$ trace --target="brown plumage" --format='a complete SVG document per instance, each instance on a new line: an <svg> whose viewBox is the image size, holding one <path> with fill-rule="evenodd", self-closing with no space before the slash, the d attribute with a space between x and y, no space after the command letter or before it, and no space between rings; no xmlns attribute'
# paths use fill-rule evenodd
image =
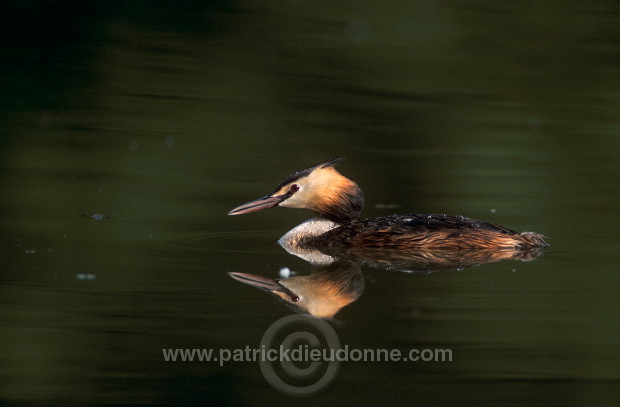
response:
<svg viewBox="0 0 620 407"><path fill-rule="evenodd" d="M542 235L531 232L518 233L512 230L487 222L480 221L461 216L454 216L439 214L410 214L406 215L394 215L352 222L335 228L318 236L306 238L303 243L316 247L343 246L410 248L416 247L423 248L468 249L480 247L495 247L499 249L523 249L534 246L547 246Z"/></svg>

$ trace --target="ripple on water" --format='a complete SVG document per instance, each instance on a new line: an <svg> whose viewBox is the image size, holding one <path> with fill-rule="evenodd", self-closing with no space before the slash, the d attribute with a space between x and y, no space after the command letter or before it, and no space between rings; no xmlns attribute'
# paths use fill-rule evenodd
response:
<svg viewBox="0 0 620 407"><path fill-rule="evenodd" d="M264 254L278 252L279 246L275 244L282 232L279 230L259 230L257 231L196 231L188 232L171 237L169 241L171 249L175 249L187 251L201 251L243 253L259 253Z"/></svg>

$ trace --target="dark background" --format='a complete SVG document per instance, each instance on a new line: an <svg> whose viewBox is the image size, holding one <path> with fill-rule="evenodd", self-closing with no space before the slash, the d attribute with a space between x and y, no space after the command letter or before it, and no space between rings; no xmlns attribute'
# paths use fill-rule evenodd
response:
<svg viewBox="0 0 620 407"><path fill-rule="evenodd" d="M150 1L96 2L50 1L5 1L0 7L0 244L0 398L8 404L71 405L188 405L370 405L617 406L619 370L618 220L619 190L618 10L612 2L558 1L389 1ZM310 216L308 212L278 209L232 218L224 214L235 206L269 192L284 176L337 155L346 157L338 169L359 183L367 197L366 217L399 212L434 212L460 214L546 235L553 246L534 263L505 262L426 276L366 269L364 296L338 313L337 335L350 347L395 348L451 347L455 355L452 363L344 363L332 387L310 398L291 398L270 388L256 363L165 363L161 348L232 348L257 345L269 325L292 311L263 293L232 281L225 272L238 271L275 277L284 265L307 275L312 267L284 252L274 241L288 229Z"/></svg>

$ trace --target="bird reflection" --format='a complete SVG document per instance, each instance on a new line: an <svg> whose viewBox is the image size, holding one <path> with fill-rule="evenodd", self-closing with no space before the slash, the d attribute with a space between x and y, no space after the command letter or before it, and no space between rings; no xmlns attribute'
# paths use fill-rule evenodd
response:
<svg viewBox="0 0 620 407"><path fill-rule="evenodd" d="M276 279L245 273L228 273L231 277L240 282L266 291L282 300L297 312L311 315L319 318L330 319L345 306L357 300L363 292L364 281L361 269L362 265L384 270L392 270L413 273L430 273L458 269L505 260L531 261L542 254L542 249L526 251L518 249L493 250L469 249L452 250L440 249L423 251L415 250L368 248L338 248L334 247L315 249L283 246L286 250L317 266L319 270L307 276L298 276Z"/></svg>
<svg viewBox="0 0 620 407"><path fill-rule="evenodd" d="M344 247L333 247L311 248L281 244L283 248L291 254L295 255L313 264L328 264L337 260L345 260L379 269L409 272L427 272L444 271L469 267L506 260L513 260L530 261L542 255L544 248L534 247L525 250L520 248L435 248L423 250L412 248L402 248L398 249L388 248Z"/></svg>
<svg viewBox="0 0 620 407"><path fill-rule="evenodd" d="M345 306L357 300L363 291L364 287L364 280L359 265L348 261L335 261L334 263L321 267L319 271L306 276L295 276L276 280L266 277L244 273L229 273L235 280L266 291L282 300L297 312L308 314L320 318L333 318L336 313Z"/></svg>

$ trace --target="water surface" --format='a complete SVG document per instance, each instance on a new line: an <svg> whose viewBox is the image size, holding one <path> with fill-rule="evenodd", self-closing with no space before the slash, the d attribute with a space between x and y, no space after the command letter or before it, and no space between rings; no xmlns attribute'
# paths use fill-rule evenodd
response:
<svg viewBox="0 0 620 407"><path fill-rule="evenodd" d="M137 3L86 7L66 1L3 6L10 21L2 28L16 40L1 48L1 194L0 397L9 404L291 405L372 405L387 403L409 405L618 405L619 352L618 261L619 156L616 27L614 11L574 2L531 4L396 2L388 4L280 2ZM553 246L533 262L506 261L458 271L413 274L362 268L366 288L360 298L341 310L332 324L343 344L359 348L451 348L455 359L449 363L396 363L344 362L332 386L309 398L292 398L273 389L263 378L258 363L165 363L161 348L240 348L258 345L269 325L293 311L268 295L232 280L228 271L276 277L283 266L307 275L313 267L278 247L277 238L311 214L279 208L237 217L224 216L232 207L267 193L286 175L339 154L346 157L338 169L365 190L367 217L410 212L459 214L545 235Z"/></svg>

